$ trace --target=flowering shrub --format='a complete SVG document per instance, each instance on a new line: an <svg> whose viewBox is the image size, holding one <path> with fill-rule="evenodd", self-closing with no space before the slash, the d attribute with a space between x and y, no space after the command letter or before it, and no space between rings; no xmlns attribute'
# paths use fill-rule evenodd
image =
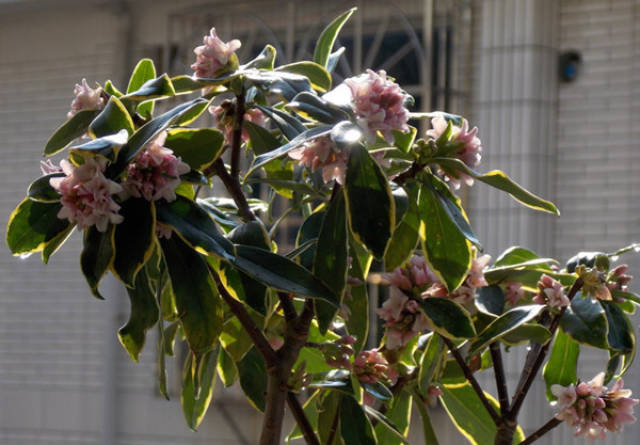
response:
<svg viewBox="0 0 640 445"><path fill-rule="evenodd" d="M524 189L502 172L477 173L482 147L477 131L463 117L442 112L416 113L409 110L413 99L383 71L368 71L334 87L331 71L343 50L332 52L339 30L354 11L348 11L329 24L318 40L313 59L275 67L276 51L270 44L255 58L240 65L236 54L240 41L223 42L212 29L196 52L193 74L157 77L152 60L139 61L124 94L108 81L92 90L83 79L66 121L45 144L45 157L65 152L59 168L48 160L8 222L7 243L16 256L40 252L46 263L76 227L84 234L80 265L92 294L101 299L100 279L109 272L123 282L131 300L131 316L117 336L133 360L137 361L149 328L158 328L159 389L167 396L166 356L182 337L188 346L181 398L187 425L196 430L209 406L216 373L226 387L238 381L251 405L265 414L260 445L280 444L285 404L298 424L288 439L302 438L309 444L360 443L393 445L407 442L411 405L418 407L427 444L437 443L426 406L441 403L466 438L473 444L530 444L564 421L587 437L600 438L635 420L632 411L638 401L622 388L621 376L629 369L635 354L636 334L628 316L640 302L640 297L630 291L627 267L609 263L636 245L613 253L582 252L563 265L523 247L513 247L493 258L484 252L456 193L462 183L481 182L505 192L530 209L557 215L555 205ZM560 411L526 439L517 423L520 409L541 369L550 398ZM601 348L610 354L603 373L588 383L581 382L577 362L582 347ZM501 354L520 345L529 348L519 382L510 398ZM292 216L302 221L293 247L280 242L281 224ZM475 373L491 368L497 384L497 401L481 388ZM372 312L368 292L374 277L382 280L382 303ZM198 196L217 178L229 198ZM370 313L379 315L383 338L369 336ZM267 201L247 198L255 183L269 189ZM154 103L170 98L179 103L158 116ZM419 134L420 119L433 127ZM286 200L286 206L272 205L275 199ZM603 386L617 377L610 392Z"/></svg>

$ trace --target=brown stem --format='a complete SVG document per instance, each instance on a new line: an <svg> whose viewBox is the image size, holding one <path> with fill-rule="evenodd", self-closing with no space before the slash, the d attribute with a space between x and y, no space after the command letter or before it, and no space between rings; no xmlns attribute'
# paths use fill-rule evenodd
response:
<svg viewBox="0 0 640 445"><path fill-rule="evenodd" d="M245 99L244 92L236 95L236 104L233 125L231 161L231 174L232 178L237 178L239 174L240 151L242 140L242 129L245 111Z"/></svg>
<svg viewBox="0 0 640 445"><path fill-rule="evenodd" d="M288 322L293 321L297 317L297 313L289 295L284 292L278 292L278 296L280 303L280 305L284 313L285 319Z"/></svg>
<svg viewBox="0 0 640 445"><path fill-rule="evenodd" d="M251 210L238 180L237 176L235 177L231 176L227 171L224 163L220 157L212 165L213 169L225 186L225 187L238 207L238 214L246 221L252 221L256 219L256 217Z"/></svg>
<svg viewBox="0 0 640 445"><path fill-rule="evenodd" d="M458 364L461 368L465 376L478 396L483 405L493 420L496 425L499 425L501 421L500 417L488 400L479 384L475 378L472 371L467 365L457 349L450 340L445 337L441 337L451 352Z"/></svg>
<svg viewBox="0 0 640 445"><path fill-rule="evenodd" d="M340 407L337 408L332 423L330 427L329 433L326 444L329 445L333 445L334 440L337 432L339 417Z"/></svg>
<svg viewBox="0 0 640 445"><path fill-rule="evenodd" d="M288 392L287 397L287 402L295 420L299 427L308 445L321 445L301 405L295 394Z"/></svg>
<svg viewBox="0 0 640 445"><path fill-rule="evenodd" d="M286 398L287 398L286 382L283 382L282 377L281 367L279 366L267 373L267 396L259 445L275 445L280 443Z"/></svg>
<svg viewBox="0 0 640 445"><path fill-rule="evenodd" d="M525 363L516 392L513 397L510 410L508 417L513 420L517 419L518 413L521 408L525 398L543 362L547 352L553 340L549 340L544 346L538 343L533 344L529 353L526 358ZM552 338L560 323L561 319L568 306L564 306L557 315L555 315L550 324L549 329ZM570 302L583 285L583 280L579 277L572 286L567 296Z"/></svg>
<svg viewBox="0 0 640 445"><path fill-rule="evenodd" d="M410 168L394 178L393 177L393 182L395 182L398 186L402 186L406 181L412 178L425 167L425 164L421 164L414 160Z"/></svg>
<svg viewBox="0 0 640 445"><path fill-rule="evenodd" d="M217 272L209 265L210 272L217 286L219 292L223 299L227 304L232 312L238 319L251 338L255 346L261 354L265 361L267 368L272 368L276 367L278 363L278 359L277 355L262 332L254 322L242 303L233 297L226 289L223 285Z"/></svg>
<svg viewBox="0 0 640 445"><path fill-rule="evenodd" d="M515 422L507 419L504 419L502 423L498 426L494 442L494 445L512 445L515 432L517 425Z"/></svg>
<svg viewBox="0 0 640 445"><path fill-rule="evenodd" d="M494 370L501 414L504 415L509 411L509 405L507 384L504 369L500 345L499 343L495 342L490 345L490 349Z"/></svg>
<svg viewBox="0 0 640 445"><path fill-rule="evenodd" d="M528 445L534 442L549 431L557 426L562 423L562 422L554 417L545 424L540 428L529 436L526 439L519 443L519 445Z"/></svg>

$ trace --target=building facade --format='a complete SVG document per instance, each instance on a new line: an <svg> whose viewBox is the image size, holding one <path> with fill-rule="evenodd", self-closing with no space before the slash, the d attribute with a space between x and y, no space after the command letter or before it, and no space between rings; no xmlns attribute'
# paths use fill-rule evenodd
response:
<svg viewBox="0 0 640 445"><path fill-rule="evenodd" d="M493 257L510 244L528 246L542 255L566 258L583 249L611 251L640 239L640 129L634 124L640 105L640 0L354 0L348 4L341 1L199 0L83 0L0 0L0 214L1 226L39 169L38 162L46 139L65 117L74 84L84 77L90 82L111 79L122 86L137 58L152 57L165 72L185 73L193 57L191 50L213 24L223 37L243 40L242 59L261 49L263 43L276 43L280 64L311 53L315 39L329 19L353 4L361 8L342 32L340 43L350 49L336 72L343 78L368 67L387 70L415 96L418 109L443 109L464 114L479 128L484 147L482 171L500 167L530 189L558 204L563 217L537 214L478 184L466 194L471 223ZM169 368L174 401L166 402L155 389L155 335L150 335L139 363L132 363L117 341L116 330L127 318L128 302L117 282L105 282L106 301L92 300L77 265L81 241L78 232L45 267L36 256L16 260L4 245L0 249L0 445L117 444L254 444L260 427L260 417L234 392L216 391L211 409L198 434L188 431L182 418L177 390L181 370ZM536 428L552 414L541 389L523 414L525 428ZM575 82L561 82L558 72L559 56L570 50L581 55L582 62ZM595 351L581 356L581 377L589 380L606 357ZM443 428L443 443L455 445L467 442L449 427L443 411L435 409L435 423ZM541 444L576 444L569 429L561 426ZM631 427L607 444L632 444L639 427ZM516 370L525 353L516 349L506 355L507 368ZM640 394L640 371L628 376L626 384ZM628 256L632 271L640 277L640 257ZM421 443L419 428L413 428L411 444Z"/></svg>

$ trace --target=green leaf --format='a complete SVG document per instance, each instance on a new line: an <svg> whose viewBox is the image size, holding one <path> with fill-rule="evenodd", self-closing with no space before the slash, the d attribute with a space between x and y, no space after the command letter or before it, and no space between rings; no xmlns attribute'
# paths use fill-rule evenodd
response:
<svg viewBox="0 0 640 445"><path fill-rule="evenodd" d="M577 342L604 349L609 349L607 338L609 328L604 310L598 302L594 301L590 298L583 298L579 292L573 299L570 305L562 317L560 323L562 330Z"/></svg>
<svg viewBox="0 0 640 445"><path fill-rule="evenodd" d="M270 161L286 154L293 149L307 141L322 136L331 132L332 127L327 125L312 128L299 134L286 144L276 149L263 154L256 157L246 176L249 176L254 171Z"/></svg>
<svg viewBox="0 0 640 445"><path fill-rule="evenodd" d="M236 245L237 257L231 262L235 267L257 280L273 288L298 295L321 299L335 306L339 306L339 298L323 283L303 267L285 257L257 247L244 245Z"/></svg>
<svg viewBox="0 0 640 445"><path fill-rule="evenodd" d="M426 395L431 384L435 376L437 376L439 370L442 365L443 354L446 354L446 350L441 336L433 334L430 337L424 352L421 357L418 378L418 386L420 393Z"/></svg>
<svg viewBox="0 0 640 445"><path fill-rule="evenodd" d="M158 77L150 79L140 86L137 90L130 92L121 98L123 101L132 102L142 102L136 107L139 114L148 119L151 118L154 108L154 103L153 99L171 97L175 96L176 92L170 78L165 74Z"/></svg>
<svg viewBox="0 0 640 445"><path fill-rule="evenodd" d="M352 243L350 243L350 255L353 259L351 267L350 275L360 280L360 284L350 286L351 299L344 298L344 303L347 307L349 311L349 316L346 321L347 331L357 339L353 346L355 352L361 351L366 344L369 330L369 299L366 281L366 277L372 257L369 253L365 251L365 265L362 264Z"/></svg>
<svg viewBox="0 0 640 445"><path fill-rule="evenodd" d="M255 348L253 348L247 352L242 360L237 363L240 383L242 389L252 406L258 410L263 412L265 408L266 404L267 374L263 358Z"/></svg>
<svg viewBox="0 0 640 445"><path fill-rule="evenodd" d="M99 299L103 299L98 290L99 283L111 264L115 252L113 244L113 234L114 226L110 225L106 232L99 232L95 226L85 228L83 248L80 258L81 269L93 295Z"/></svg>
<svg viewBox="0 0 640 445"><path fill-rule="evenodd" d="M323 391L324 395L318 401L318 412L317 431L321 445L345 445L340 436L340 411L342 404L343 394L336 391ZM331 436L335 439L329 442Z"/></svg>
<svg viewBox="0 0 640 445"><path fill-rule="evenodd" d="M402 265L413 253L418 240L420 227L420 222L417 205L418 191L417 187L410 186L407 191L408 203L408 207L394 231L385 255L385 270L390 271Z"/></svg>
<svg viewBox="0 0 640 445"><path fill-rule="evenodd" d="M362 408L353 397L347 396L343 396L340 405L340 432L342 437L346 444L353 445L377 445L377 440L374 431Z"/></svg>
<svg viewBox="0 0 640 445"><path fill-rule="evenodd" d="M378 440L378 444L391 445L399 445L403 443L408 443L406 437L408 435L411 416L412 395L405 391L402 391L392 399L386 413L387 422L381 420L375 428L376 435Z"/></svg>
<svg viewBox="0 0 640 445"><path fill-rule="evenodd" d="M331 124L349 119L349 115L344 111L336 106L331 104L317 95L306 92L302 92L295 97L286 107L291 108L303 116L323 123Z"/></svg>
<svg viewBox="0 0 640 445"><path fill-rule="evenodd" d="M62 207L60 203L48 203L38 202L25 198L10 215L8 224L6 237L8 246L14 255L19 255L26 254L43 250L46 244L62 232L66 231L71 224L67 219L60 219L56 216Z"/></svg>
<svg viewBox="0 0 640 445"><path fill-rule="evenodd" d="M246 64L241 66L239 70L256 69L273 70L276 56L276 49L271 45L266 45L257 57L250 61Z"/></svg>
<svg viewBox="0 0 640 445"><path fill-rule="evenodd" d="M384 427L379 430L376 427L375 431L375 435L378 436L378 431L385 433L391 433L393 437L391 443L400 443L409 444L409 443L393 422L383 414L369 406L364 407L366 413L373 419L377 422L379 426ZM388 442L380 442L379 436L376 443L383 443L386 445L388 445Z"/></svg>
<svg viewBox="0 0 640 445"><path fill-rule="evenodd" d="M379 381L374 384L362 383L362 386L365 391L376 398L383 401L388 401L394 396L388 387Z"/></svg>
<svg viewBox="0 0 640 445"><path fill-rule="evenodd" d="M50 184L50 179L57 177L64 177L65 173L52 173L41 177L32 182L29 187L27 192L27 196L30 200L47 203L54 203L60 201L60 195Z"/></svg>
<svg viewBox="0 0 640 445"><path fill-rule="evenodd" d="M175 155L178 156L194 170L202 170L208 166L219 157L223 150L224 142L224 137L220 131L208 128L191 129L187 128L180 128L169 131L164 145L173 150Z"/></svg>
<svg viewBox="0 0 640 445"><path fill-rule="evenodd" d="M524 263L530 264L528 263L531 261L540 259L539 255L528 249L522 247L516 246L512 246L506 250L498 257L494 263L494 267L512 266Z"/></svg>
<svg viewBox="0 0 640 445"><path fill-rule="evenodd" d="M314 391L312 395L305 402L303 406L303 410L308 421L314 431L318 431L318 419L319 415L318 408L318 400L322 392L318 390L319 391ZM292 440L302 438L303 436L300 430L299 426L295 425L295 426L291 433L285 438L288 445Z"/></svg>
<svg viewBox="0 0 640 445"><path fill-rule="evenodd" d="M127 95L136 91L142 87L146 82L155 78L156 76L156 70L153 61L150 59L143 59L138 62L131 75L127 89ZM139 105L138 110L139 113L144 116L152 116L154 105L153 101L148 103Z"/></svg>
<svg viewBox="0 0 640 445"><path fill-rule="evenodd" d="M217 351L213 350L204 354L197 369L193 370L193 357L185 362L185 368L183 372L183 386L181 396L181 402L185 419L189 428L195 431L203 420L212 399L216 376Z"/></svg>
<svg viewBox="0 0 640 445"><path fill-rule="evenodd" d="M546 344L551 337L551 334L549 330L543 326L531 323L525 323L512 331L502 336L500 339L505 344L512 346L525 343L532 341L542 344Z"/></svg>
<svg viewBox="0 0 640 445"><path fill-rule="evenodd" d="M218 356L217 369L218 374L222 382L225 387L229 387L234 384L238 377L238 370L235 363L228 353L223 348L219 348Z"/></svg>
<svg viewBox="0 0 640 445"><path fill-rule="evenodd" d="M155 210L152 203L143 198L130 198L121 204L120 214L124 217L123 221L115 226L113 238L114 254L112 266L112 271L114 275L129 287L133 287L136 275L150 257L154 248L155 226Z"/></svg>
<svg viewBox="0 0 640 445"><path fill-rule="evenodd" d="M268 116L271 120L281 131L284 136L290 141L300 134L306 131L307 129L300 121L291 115L281 110L274 108L257 105L255 106Z"/></svg>
<svg viewBox="0 0 640 445"><path fill-rule="evenodd" d="M239 320L235 317L232 317L224 323L220 337L220 342L233 361L237 363L237 362L241 361L244 356L253 346L253 342Z"/></svg>
<svg viewBox="0 0 640 445"><path fill-rule="evenodd" d="M331 89L332 81L331 75L329 73L324 67L316 63L307 61L302 61L280 66L275 71L282 71L301 75L307 77L314 89L321 92L325 92Z"/></svg>
<svg viewBox="0 0 640 445"><path fill-rule="evenodd" d="M534 319L545 307L544 305L527 305L515 307L500 316L492 322L479 334L477 338L472 341L468 354L473 355L479 352L485 347L496 340L500 337L514 330L525 323Z"/></svg>
<svg viewBox="0 0 640 445"><path fill-rule="evenodd" d="M352 147L349 158L346 175L345 188L346 198L350 227L356 238L366 246L376 258L380 259L384 257L385 251L395 227L395 203L386 177L377 163L373 160L368 152L363 146L358 144Z"/></svg>
<svg viewBox="0 0 640 445"><path fill-rule="evenodd" d="M44 149L44 156L51 156L57 153L66 147L74 140L80 137L87 132L89 125L101 111L99 110L83 110L79 111L56 130L47 142Z"/></svg>
<svg viewBox="0 0 640 445"><path fill-rule="evenodd" d="M251 147L255 155L260 155L275 149L283 144L267 129L250 121L244 120L243 123L243 128L248 132L251 143Z"/></svg>
<svg viewBox="0 0 640 445"><path fill-rule="evenodd" d="M89 126L89 134L94 138L100 138L104 136L113 135L123 130L127 130L127 135L133 134L135 127L131 117L122 102L116 96L112 96L102 111L94 119Z"/></svg>
<svg viewBox="0 0 640 445"><path fill-rule="evenodd" d="M489 285L491 286L486 286L479 289L475 301L476 306L482 313L500 316L503 312L505 300L504 294L501 288L496 285Z"/></svg>
<svg viewBox="0 0 640 445"><path fill-rule="evenodd" d="M433 175L426 175L424 185L429 188L437 200L448 216L450 220L465 237L469 241L477 246L481 251L482 247L480 242L474 233L469 223L468 218L461 204L461 200L451 192L450 188L440 179Z"/></svg>
<svg viewBox="0 0 640 445"><path fill-rule="evenodd" d="M158 388L163 397L167 400L170 400L168 389L168 375L166 367L165 352L165 343L166 341L164 336L163 323L161 318L157 324L158 328L158 340L156 350L156 362L157 370Z"/></svg>
<svg viewBox="0 0 640 445"><path fill-rule="evenodd" d="M577 365L580 348L578 344L561 330L558 330L551 351L549 358L543 369L543 376L546 384L548 401L556 399L551 392L551 386L555 384L566 386L577 383Z"/></svg>
<svg viewBox="0 0 640 445"><path fill-rule="evenodd" d="M459 228L453 224L449 215L431 188L423 186L420 191L418 204L420 217L423 224L421 228L421 236L425 258L436 274L446 286L449 291L455 290L465 280L473 259L471 245Z"/></svg>
<svg viewBox="0 0 640 445"><path fill-rule="evenodd" d="M460 160L451 158L437 158L433 160L446 169L462 172L472 177L493 187L508 193L517 201L526 206L534 209L559 215L560 213L556 206L551 202L543 199L525 189L510 178L503 172L498 170L494 170L484 174L480 174L470 169Z"/></svg>
<svg viewBox="0 0 640 445"><path fill-rule="evenodd" d="M609 301L601 301L600 303L604 309L608 323L608 342L611 349L625 354L634 351L635 347L635 339L634 328L630 321L623 311L618 307L616 303Z"/></svg>
<svg viewBox="0 0 640 445"><path fill-rule="evenodd" d="M315 250L315 256L313 264L313 274L322 281L341 299L346 286L348 266L348 242L345 204L343 194L338 192L331 201L325 214ZM316 301L316 312L321 332L326 332L338 309L333 305L320 301Z"/></svg>
<svg viewBox="0 0 640 445"><path fill-rule="evenodd" d="M127 142L128 134L126 130L121 130L114 134L104 136L87 142L80 145L72 145L70 148L70 154L82 157L88 156L90 157L98 155L110 161L113 161L119 149Z"/></svg>
<svg viewBox="0 0 640 445"><path fill-rule="evenodd" d="M404 132L397 130L392 131L394 138L394 146L401 150L402 152L407 153L410 151L417 134L417 128L409 126L409 132Z"/></svg>
<svg viewBox="0 0 640 445"><path fill-rule="evenodd" d="M275 94L287 101L290 101L299 93L304 91L313 92L309 79L305 76L282 71L247 70L241 73L244 77L256 86L267 93Z"/></svg>
<svg viewBox="0 0 640 445"><path fill-rule="evenodd" d="M433 297L419 301L420 307L422 311L433 326L434 331L450 339L462 339L474 337L476 333L469 314L463 307L449 299Z"/></svg>
<svg viewBox="0 0 640 445"><path fill-rule="evenodd" d="M118 337L122 345L129 354L133 361L137 362L141 351L145 345L146 332L158 322L159 318L159 308L154 293L150 287L147 275L144 270L137 274L134 288L127 288L131 307L129 319L125 325L118 330Z"/></svg>
<svg viewBox="0 0 640 445"><path fill-rule="evenodd" d="M119 98L123 96L123 93L117 89L111 80L107 80L105 83L104 88L104 92L110 95L111 96L115 96Z"/></svg>
<svg viewBox="0 0 640 445"><path fill-rule="evenodd" d="M46 264L48 263L49 259L66 241L69 237L73 231L75 224L73 225L69 225L66 230L59 233L53 238L46 242L41 254L43 263Z"/></svg>
<svg viewBox="0 0 640 445"><path fill-rule="evenodd" d="M219 232L215 224L206 211L202 209L199 205L184 197L178 196L177 199L169 203L165 201L158 201L156 212L157 216L159 222L170 226L195 250L202 253L214 255L230 261L234 258L233 253L234 249L232 244Z"/></svg>
<svg viewBox="0 0 640 445"><path fill-rule="evenodd" d="M175 297L175 303L186 338L191 350L197 355L203 354L212 349L218 340L223 324L223 314L222 303L215 284L210 274L205 260L178 237L173 235L170 239L161 239L160 242L168 270L172 289Z"/></svg>
<svg viewBox="0 0 640 445"><path fill-rule="evenodd" d="M329 73L333 73L334 70L341 57L347 49L344 47L340 47L340 48L330 54L326 65L326 68Z"/></svg>
<svg viewBox="0 0 640 445"><path fill-rule="evenodd" d="M197 98L177 106L154 119L148 122L134 133L130 138L127 144L124 145L119 152L116 162L107 168L106 176L112 178L118 176L135 157L145 144L146 144L168 127L173 124L190 111L209 102L199 98Z"/></svg>
<svg viewBox="0 0 640 445"><path fill-rule="evenodd" d="M313 61L321 66L327 68L328 66L329 58L336 39L340 31L346 22L356 10L357 8L354 7L340 15L329 24L322 32L315 46Z"/></svg>

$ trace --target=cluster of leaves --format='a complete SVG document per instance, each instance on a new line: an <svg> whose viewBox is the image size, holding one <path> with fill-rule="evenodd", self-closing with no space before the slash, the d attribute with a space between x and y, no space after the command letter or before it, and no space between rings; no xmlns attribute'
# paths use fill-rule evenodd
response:
<svg viewBox="0 0 640 445"><path fill-rule="evenodd" d="M393 145L379 136L373 144L367 140L347 100L332 89L332 70L345 48L332 52L337 34L353 10L335 19L319 38L313 60L275 67L275 49L268 44L256 58L212 78L157 76L152 61L143 59L134 70L125 94L108 80L103 89L108 101L102 110L81 110L62 125L47 143L43 154L50 156L67 149L69 160L77 166L90 156L108 160L105 176L117 182L146 143L167 130L166 145L192 169L182 177L175 201L131 198L119 202L124 220L102 232L93 227L85 228L81 267L92 294L100 299L99 281L109 270L125 284L131 303L130 318L117 334L132 359L137 361L148 330L158 325L160 390L167 395L165 356L173 356L176 339L184 339L190 348L184 366L182 402L187 423L195 430L207 410L217 375L226 387L238 381L252 406L264 411L268 395L266 359L234 307L239 306L266 339L284 338L288 323L283 295L299 313L305 299L314 302L314 318L290 371L293 392L303 384L311 391L303 410L322 443L405 443L413 400L424 418L425 434L434 436L424 404L434 383L442 389L441 400L457 426L473 444L492 443L497 428L446 342L453 342L472 371L493 367L488 345L548 344L556 335L544 375L548 385L576 383L579 344L609 350L608 378L629 368L635 352L635 335L628 317L640 297L620 291L613 302L574 298L555 334L542 321L547 308L535 304L515 305L507 311L501 283L515 280L534 293L542 273L571 286L578 276L569 268L559 272L550 267L555 262L522 248L512 248L501 255L484 275L490 285L481 289L472 310L446 298L424 299L420 307L434 331L416 338L399 352L386 351L387 360L401 372L396 385L362 383L346 369L333 369L315 345L332 342L346 333L356 338L355 354L363 350L371 323L366 281L374 258L389 271L404 264L418 249L450 293L463 283L480 246L461 203L438 172L467 175L510 194L516 200L536 210L557 213L557 207L522 188L501 171L478 174L442 147L461 117L443 113L413 114L414 119L442 116L451 123L442 140L430 143L418 138L415 126L405 133L396 130ZM6 241L17 256L41 251L44 263L64 243L75 225L56 216L62 207L60 196L48 182L55 173L36 179L10 218ZM196 121L216 99L230 97L264 113L271 121L268 129L245 120L242 124L249 136L244 148L251 165L240 178L230 176L220 156L233 146L218 129L195 126ZM318 172L312 173L285 155L291 150L325 135L348 156L344 186L324 184ZM268 188L268 200L239 198L198 197L199 190L211 186L215 174L225 181L237 181L238 191L260 184ZM279 253L277 238L281 224L291 216L302 217L294 249ZM155 102L201 93L155 116ZM173 231L171 238L157 238L155 227L159 222ZM276 198L289 202L284 214L274 215ZM381 152L390 165L383 168L374 155ZM376 409L363 403L363 397L374 397ZM288 438L302 437L303 430L295 429ZM127 139L114 137L126 129ZM90 141L75 142L87 133Z"/></svg>

